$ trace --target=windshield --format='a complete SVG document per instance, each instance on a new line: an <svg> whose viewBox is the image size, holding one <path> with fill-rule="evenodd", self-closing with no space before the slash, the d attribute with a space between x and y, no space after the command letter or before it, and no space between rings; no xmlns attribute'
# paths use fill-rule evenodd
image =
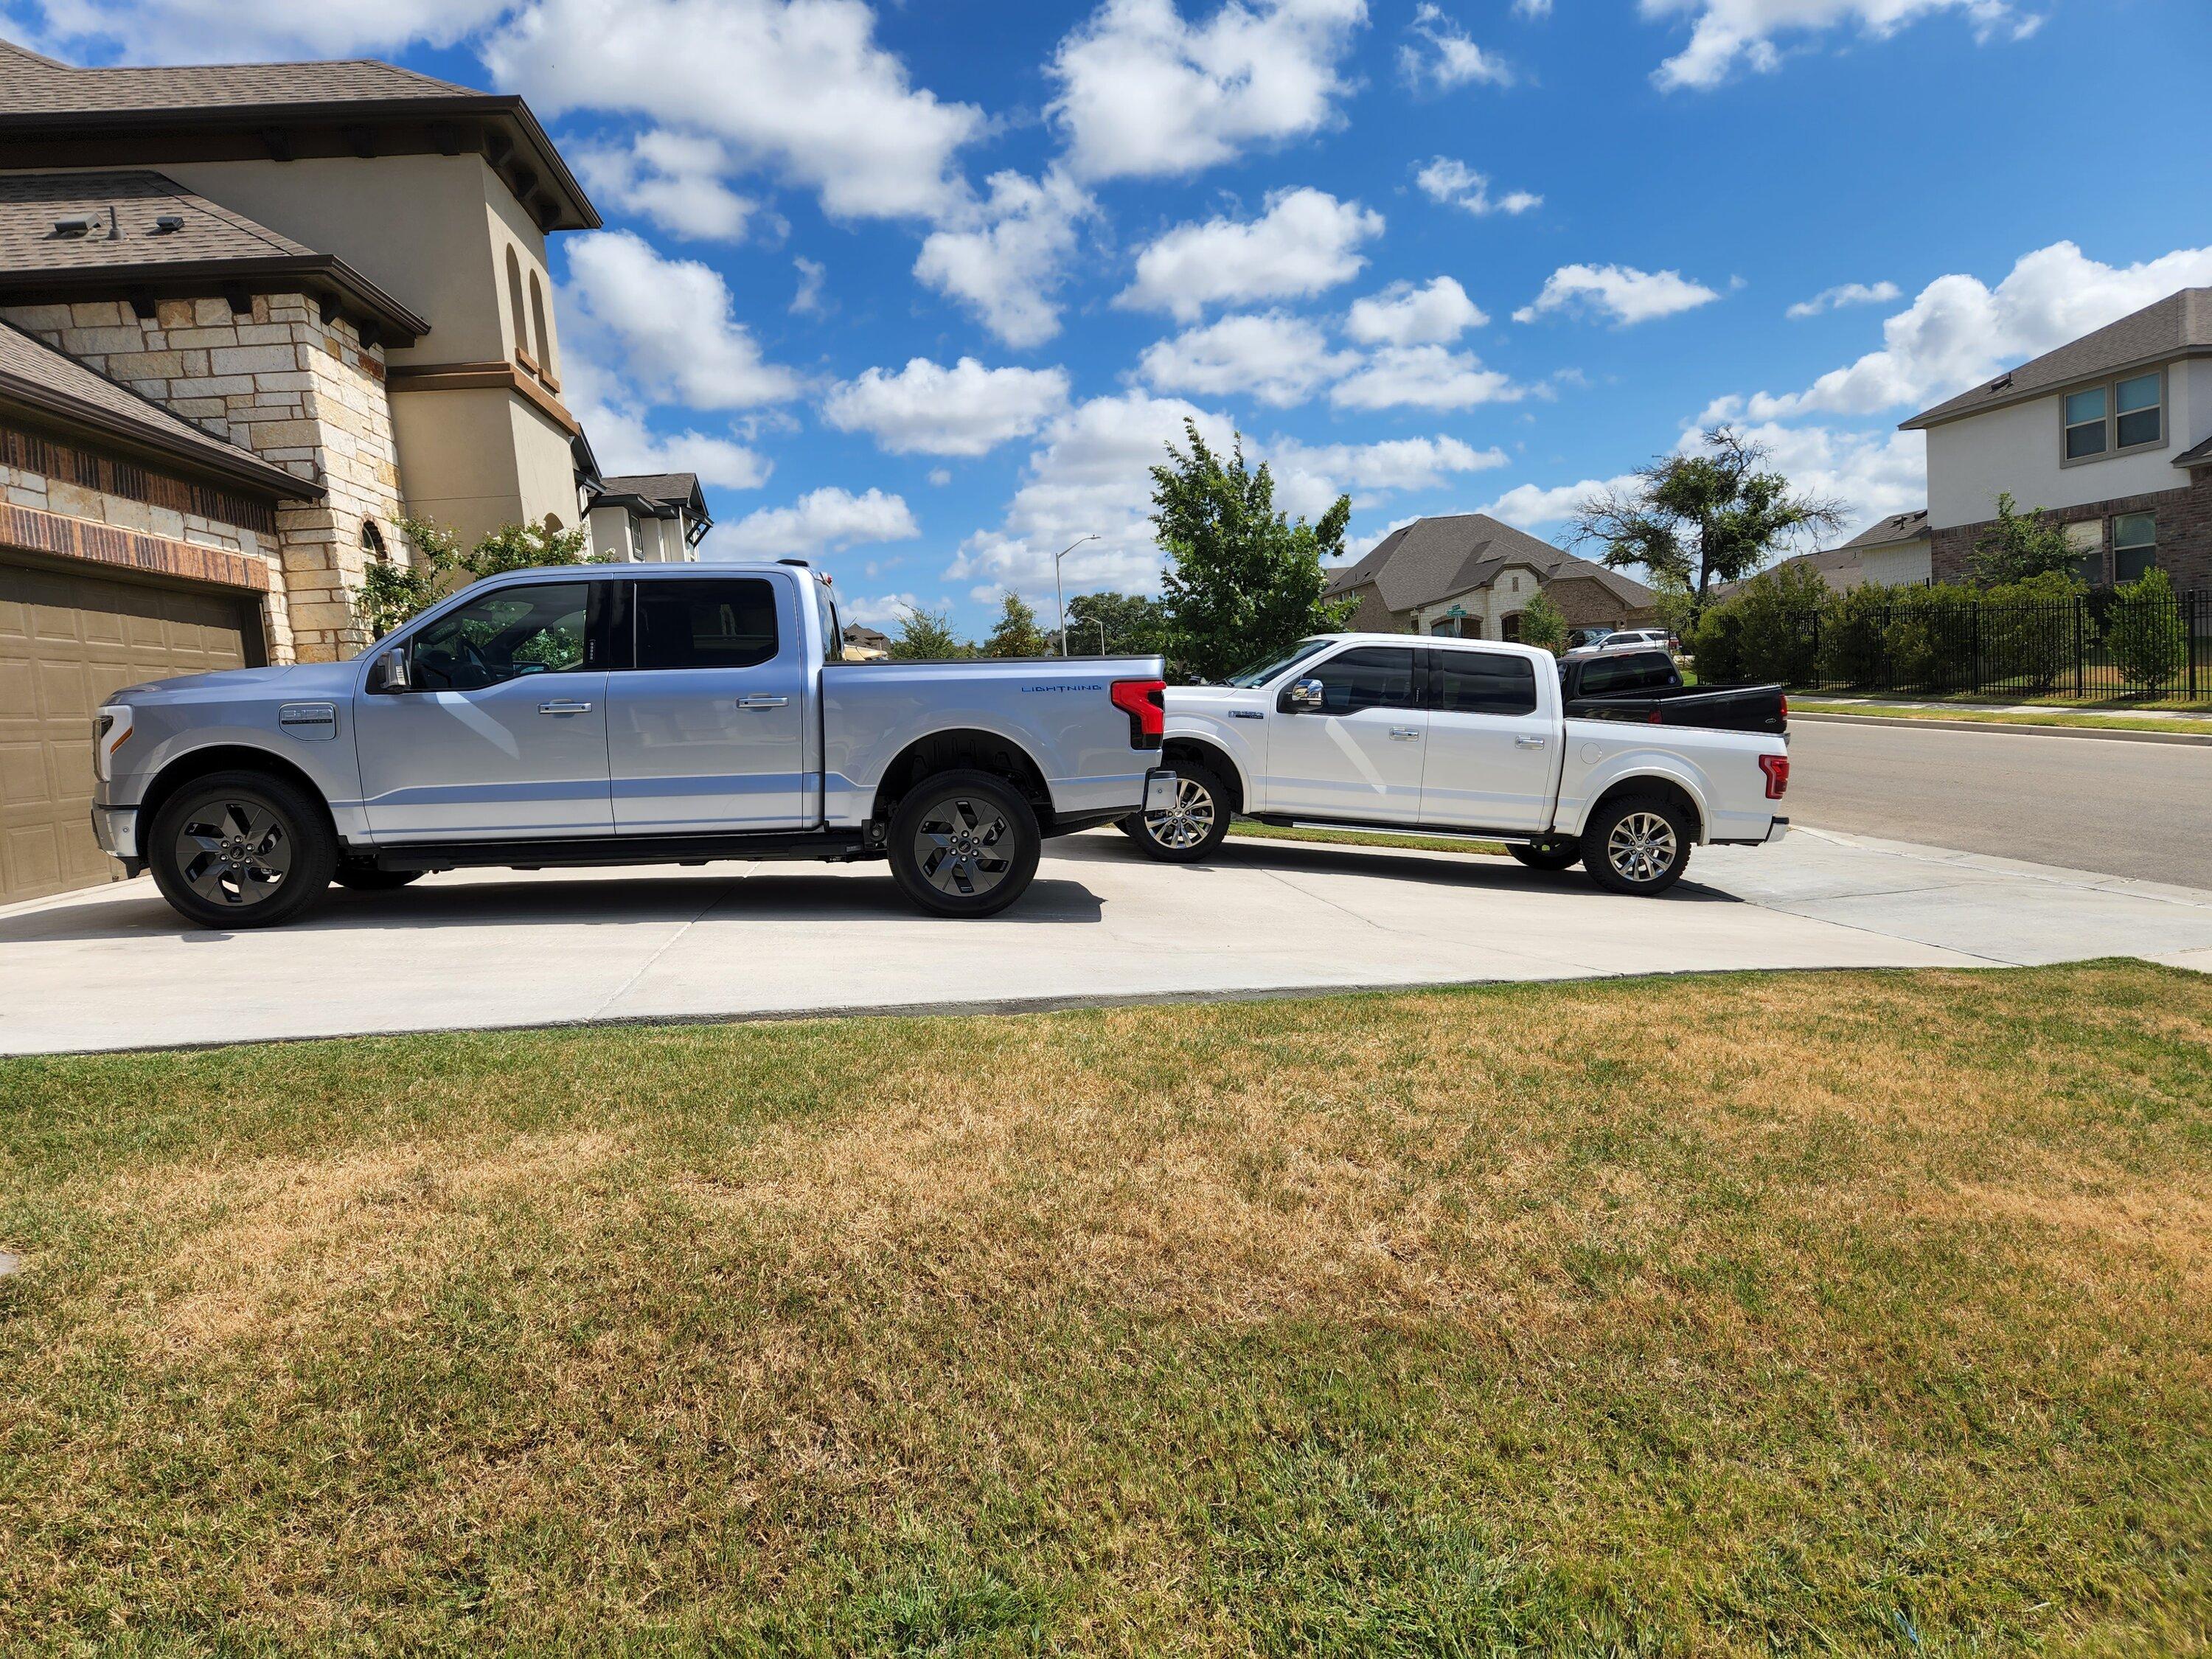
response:
<svg viewBox="0 0 2212 1659"><path fill-rule="evenodd" d="M1325 637L1304 640L1289 653L1261 665L1249 667L1228 677L1224 684L1234 687L1255 688L1264 684L1282 672L1326 647L1331 641Z"/></svg>

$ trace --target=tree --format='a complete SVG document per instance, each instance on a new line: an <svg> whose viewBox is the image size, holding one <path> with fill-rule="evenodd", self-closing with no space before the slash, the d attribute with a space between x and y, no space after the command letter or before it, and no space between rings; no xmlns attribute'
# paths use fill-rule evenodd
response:
<svg viewBox="0 0 2212 1659"><path fill-rule="evenodd" d="M1521 611L1519 636L1521 643L1540 647L1557 655L1563 650L1567 627L1566 617L1549 596L1540 589Z"/></svg>
<svg viewBox="0 0 2212 1659"><path fill-rule="evenodd" d="M932 611L917 605L907 608L900 618L898 631L890 642L889 655L896 660L925 660L968 658L975 654L974 648L954 635L946 613Z"/></svg>
<svg viewBox="0 0 2212 1659"><path fill-rule="evenodd" d="M1670 583L1689 592L1688 618L1702 614L1712 585L1742 580L1758 570L1784 541L1839 527L1844 516L1841 503L1796 493L1784 476L1767 469L1770 449L1724 425L1706 432L1702 450L1660 457L1636 471L1628 485L1596 488L1576 505L1571 523L1574 540L1603 544L1602 562L1613 568L1638 565L1649 570L1663 588Z"/></svg>
<svg viewBox="0 0 2212 1659"><path fill-rule="evenodd" d="M1167 619L1160 602L1148 597L1109 592L1078 596L1068 602L1066 627L1069 650L1072 654L1144 654L1165 653Z"/></svg>
<svg viewBox="0 0 2212 1659"><path fill-rule="evenodd" d="M2111 657L2129 688L2154 692L2186 665L2189 641L2170 580L2164 570L2154 566L2135 582L2118 586L2104 625L2103 638Z"/></svg>
<svg viewBox="0 0 2212 1659"><path fill-rule="evenodd" d="M420 555L416 561L378 560L369 563L356 596L356 607L374 638L391 632L448 593L475 580L513 570L586 562L587 538L582 528L557 530L518 524L503 525L464 550L454 532L432 520L403 519L398 526Z"/></svg>
<svg viewBox="0 0 2212 1659"><path fill-rule="evenodd" d="M1968 576L1978 585L1990 586L2010 584L2045 574L2074 573L2081 562L2082 551L2069 540L2062 526L2039 508L2020 514L2009 492L2001 492L1996 499L1996 517L1977 539L1968 562Z"/></svg>
<svg viewBox="0 0 2212 1659"><path fill-rule="evenodd" d="M981 649L984 656L994 658L1017 658L1036 657L1048 654L1048 640L1040 629L1034 610L1010 588L1004 593L1000 617Z"/></svg>
<svg viewBox="0 0 2212 1659"><path fill-rule="evenodd" d="M1188 454L1169 444L1170 464L1152 468L1157 536L1170 561L1163 586L1169 648L1184 672L1217 681L1250 662L1280 653L1303 636L1341 627L1356 607L1352 601L1324 602L1322 558L1340 556L1350 511L1349 496L1340 496L1314 526L1275 511L1269 468L1249 469L1239 441L1225 463L1206 445L1194 422L1186 422Z"/></svg>

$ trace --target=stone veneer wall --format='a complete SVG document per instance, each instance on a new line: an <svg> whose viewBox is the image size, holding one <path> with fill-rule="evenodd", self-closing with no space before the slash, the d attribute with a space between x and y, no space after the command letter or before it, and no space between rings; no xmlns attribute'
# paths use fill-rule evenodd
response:
<svg viewBox="0 0 2212 1659"><path fill-rule="evenodd" d="M398 475L381 348L364 346L350 322L328 320L304 294L252 295L251 314L234 313L225 299L162 300L151 318L139 319L128 304L104 301L0 308L0 314L94 369L264 459L324 486L325 500L284 504L277 509L276 549L282 581L272 585L269 616L270 661L331 659L367 643L351 599L365 565L363 521L376 521L387 548L400 552Z"/></svg>
<svg viewBox="0 0 2212 1659"><path fill-rule="evenodd" d="M2047 509L2048 516L2063 524L2100 522L2124 513L2152 512L2157 519L2157 560L2179 592L2212 592L2212 469L2200 468L2187 475L2188 482L2179 489L2063 508ZM1934 579L1940 582L1965 581L1974 544L1992 520L1935 529L1930 557ZM2102 543L2109 556L2112 534L2106 526Z"/></svg>

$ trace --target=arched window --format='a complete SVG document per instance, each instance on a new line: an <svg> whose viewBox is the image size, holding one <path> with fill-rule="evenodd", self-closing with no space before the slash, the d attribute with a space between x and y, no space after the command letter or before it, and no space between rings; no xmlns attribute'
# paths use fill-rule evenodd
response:
<svg viewBox="0 0 2212 1659"><path fill-rule="evenodd" d="M1521 638L1522 617L1521 613L1516 612L1506 616L1502 619L1501 630L1502 638L1506 641L1518 642Z"/></svg>
<svg viewBox="0 0 2212 1659"><path fill-rule="evenodd" d="M511 310L514 343L518 356L527 356L529 349L526 316L524 307L524 295L520 263L511 246L506 252L506 267Z"/></svg>
<svg viewBox="0 0 2212 1659"><path fill-rule="evenodd" d="M547 319L540 280L534 270L529 276L529 296L536 354L541 374L550 381L556 378L551 352Z"/></svg>
<svg viewBox="0 0 2212 1659"><path fill-rule="evenodd" d="M368 561L379 564L388 562L389 556L386 543L380 528L373 520L365 520L362 524L362 544Z"/></svg>
<svg viewBox="0 0 2212 1659"><path fill-rule="evenodd" d="M566 527L557 513L549 512L544 516L543 527L546 532L557 533Z"/></svg>

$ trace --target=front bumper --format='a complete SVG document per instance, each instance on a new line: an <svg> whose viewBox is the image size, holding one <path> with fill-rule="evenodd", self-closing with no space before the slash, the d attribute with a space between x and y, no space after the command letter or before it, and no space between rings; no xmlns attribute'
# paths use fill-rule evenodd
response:
<svg viewBox="0 0 2212 1659"><path fill-rule="evenodd" d="M138 859L137 811L136 808L115 808L94 806L90 813L93 833L100 849L109 856L130 864Z"/></svg>

